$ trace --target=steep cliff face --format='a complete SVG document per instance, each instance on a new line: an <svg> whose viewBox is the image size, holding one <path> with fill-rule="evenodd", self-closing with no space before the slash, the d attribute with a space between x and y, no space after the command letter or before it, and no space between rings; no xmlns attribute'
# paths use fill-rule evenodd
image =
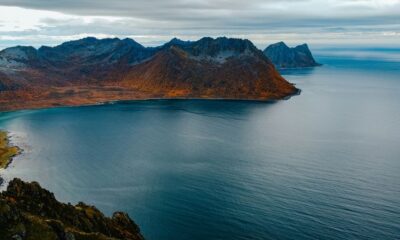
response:
<svg viewBox="0 0 400 240"><path fill-rule="evenodd" d="M115 239L138 240L144 239L137 225L131 220L127 214L120 212L115 212L111 218L106 217L98 210L94 207L80 203L75 206L58 202L52 193L42 188L37 182L26 183L18 179L14 179L9 184L7 190L0 194L0 239L52 240L111 240Z"/></svg>
<svg viewBox="0 0 400 240"><path fill-rule="evenodd" d="M295 68L310 67L319 66L322 64L317 63L314 59L310 50L309 49L307 44L300 45L293 48L289 48L284 42L279 42L269 46L264 50L264 54L273 62L276 67L281 68Z"/></svg>
<svg viewBox="0 0 400 240"><path fill-rule="evenodd" d="M17 108L23 104L27 107L34 107L58 105L75 105L93 103L100 101L135 99L157 97L183 97L246 99L256 99L263 100L284 98L297 92L296 88L281 77L267 57L248 40L232 39L223 37L215 39L206 37L196 41L185 41L174 39L160 47L147 48L130 39L105 39L87 38L75 41L67 42L55 47L42 47L37 50L31 47L17 47L4 50L0 52L0 109Z"/></svg>

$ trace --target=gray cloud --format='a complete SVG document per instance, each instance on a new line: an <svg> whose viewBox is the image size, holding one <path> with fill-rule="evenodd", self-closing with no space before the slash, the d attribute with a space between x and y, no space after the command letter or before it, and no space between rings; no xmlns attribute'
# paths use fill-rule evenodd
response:
<svg viewBox="0 0 400 240"><path fill-rule="evenodd" d="M0 4L6 6L17 6L27 8L58 11L66 13L84 15L90 15L140 17L146 18L147 17L162 19L166 17L178 17L182 16L193 17L205 11L211 12L209 14L219 13L220 14L256 8L261 3L267 1L249 0L245 2L237 0L187 0L176 0L172 1L164 0L149 0L145 1L131 0L132 1L120 0L111 1L103 0L98 0L94 1L88 0L75 0L63 1L41 0L30 1L28 0L1 0ZM275 2L297 2L288 0L274 1Z"/></svg>
<svg viewBox="0 0 400 240"><path fill-rule="evenodd" d="M115 0L111 1L107 0L33 0L0 0L0 5L44 10L48 10L77 15L108 16L137 18L154 21L180 21L184 20L188 21L207 20L209 19L227 21L232 20L229 18L244 18L246 19L257 18L299 19L308 18L312 15L322 18L326 17L331 18L351 17L354 18L365 16L390 16L399 20L400 2L395 2L389 7L381 9L384 5L375 3L369 0L342 0L328 1L306 0L199 0Z"/></svg>
<svg viewBox="0 0 400 240"><path fill-rule="evenodd" d="M346 40L361 40L364 34L364 41L371 41L376 39L382 42L387 38L391 41L399 38L398 34L400 27L400 1L391 0L392 4L386 6L378 1L364 0L248 0L149 0L145 1L133 0L57 0L0 0L0 6L15 6L31 9L55 11L72 15L69 19L44 18L36 28L32 30L0 32L1 35L11 38L41 41L46 38L51 39L44 43L58 43L64 38L69 38L82 35L129 36L142 39L145 44L151 45L160 43L174 36L190 39L198 38L205 35L214 36L223 35L249 38L262 46L267 39L273 40L288 40L279 38L289 38L289 41L308 41L331 42L339 39ZM92 16L115 17L118 19L99 18L89 22L82 22L81 16Z"/></svg>

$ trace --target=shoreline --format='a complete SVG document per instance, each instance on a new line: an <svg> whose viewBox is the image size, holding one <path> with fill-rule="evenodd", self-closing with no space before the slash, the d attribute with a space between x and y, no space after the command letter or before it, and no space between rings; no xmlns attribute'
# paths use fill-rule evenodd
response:
<svg viewBox="0 0 400 240"><path fill-rule="evenodd" d="M83 107L95 106L104 105L114 104L122 102L147 101L159 101L164 100L179 101L192 100L215 101L226 101L245 102L268 103L273 103L284 100L288 100L296 96L301 95L302 90L297 88L297 91L287 96L280 98L273 99L273 98L269 99L251 98L213 98L191 97L143 97L145 98L137 97L139 98L115 99L107 100L88 103L76 104L62 104L56 105L52 104L40 106L35 106L23 108L16 108L8 110L0 110L0 114L3 113L10 113L22 111L37 110L51 109L58 108Z"/></svg>
<svg viewBox="0 0 400 240"><path fill-rule="evenodd" d="M145 240L138 225L130 217L128 213L119 211L107 215L99 210L94 206L79 202L75 205L58 201L52 192L41 187L38 182L25 182L18 178L10 179L5 187L5 181L0 174L0 238L4 237L7 239L74 239L91 239L95 240L110 239ZM10 132L0 129L0 171L7 169L12 162L15 156L21 154L23 150L12 143Z"/></svg>
<svg viewBox="0 0 400 240"><path fill-rule="evenodd" d="M11 142L11 137L9 132L4 130L0 130L0 170L4 170L8 168L13 161L15 157L21 154L22 153L22 149ZM4 180L0 174L0 187L4 184Z"/></svg>
<svg viewBox="0 0 400 240"><path fill-rule="evenodd" d="M5 113L14 113L26 111L44 110L60 108L88 107L93 106L102 106L116 104L126 102L133 102L156 101L188 101L192 100L197 101L224 101L243 102L266 103L273 103L284 100L288 100L295 96L301 95L301 89L296 88L297 91L287 96L277 99L269 99L247 98L213 98L191 97L154 97L140 98L119 99L103 101L99 101L91 103L75 104L46 105L33 107L10 109L12 110L0 110L0 114ZM0 129L0 171L8 168L13 161L15 157L21 154L23 150L18 146L12 144L10 133L8 131ZM4 180L0 174L0 187L2 187L4 183Z"/></svg>

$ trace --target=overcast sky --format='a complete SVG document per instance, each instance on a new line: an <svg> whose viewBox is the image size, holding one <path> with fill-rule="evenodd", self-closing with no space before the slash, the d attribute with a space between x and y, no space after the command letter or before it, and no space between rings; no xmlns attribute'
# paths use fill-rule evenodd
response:
<svg viewBox="0 0 400 240"><path fill-rule="evenodd" d="M174 37L192 40L207 36L223 36L247 38L253 41L258 47L262 48L271 43L282 40L292 45L306 42L313 46L365 45L372 46L400 46L400 0L129 0L0 0L0 48L16 45L54 45L69 40L87 36L104 37L130 37L147 46L158 45Z"/></svg>

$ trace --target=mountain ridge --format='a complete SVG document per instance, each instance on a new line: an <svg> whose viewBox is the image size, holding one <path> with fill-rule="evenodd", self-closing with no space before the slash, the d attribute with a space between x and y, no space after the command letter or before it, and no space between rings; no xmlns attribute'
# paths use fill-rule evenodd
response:
<svg viewBox="0 0 400 240"><path fill-rule="evenodd" d="M31 47L21 46L0 50L0 110L11 109L45 107L53 106L90 104L107 101L153 98L216 98L239 99L272 100L285 98L299 92L278 73L270 60L248 40L222 37L216 38L205 37L195 41L183 41L175 38L160 47L145 47L130 38L123 39L115 38L100 39L90 37L66 42L54 47L43 46L37 49Z"/></svg>

